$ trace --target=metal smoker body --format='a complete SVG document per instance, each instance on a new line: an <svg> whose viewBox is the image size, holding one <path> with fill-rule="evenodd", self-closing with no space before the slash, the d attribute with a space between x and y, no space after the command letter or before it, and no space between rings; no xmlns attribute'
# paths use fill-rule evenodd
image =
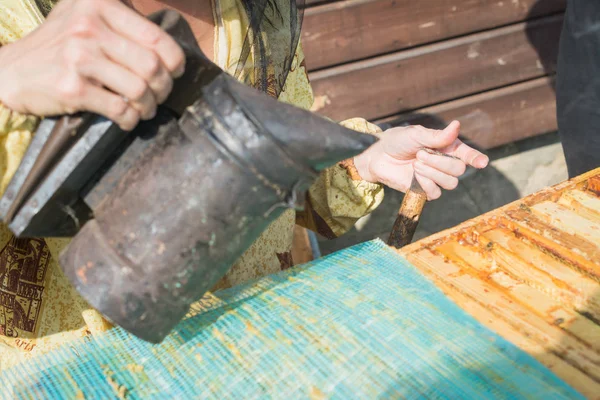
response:
<svg viewBox="0 0 600 400"><path fill-rule="evenodd" d="M152 121L143 122L131 133L124 133L110 121L90 114L43 121L20 167L0 203L0 215L17 236L38 237L75 236L60 258L60 266L82 296L111 321L147 341L160 342L185 315L192 304L214 285L273 220L289 207L301 207L306 192L321 170L365 150L376 139L344 128L304 110L284 104L233 79L206 58L199 49L188 25L178 13L168 11L150 17L179 41L187 55L186 73L175 84L173 93Z"/></svg>

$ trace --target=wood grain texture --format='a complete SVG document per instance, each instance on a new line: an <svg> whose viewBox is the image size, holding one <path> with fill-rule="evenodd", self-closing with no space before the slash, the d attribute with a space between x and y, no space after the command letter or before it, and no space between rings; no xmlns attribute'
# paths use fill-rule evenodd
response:
<svg viewBox="0 0 600 400"><path fill-rule="evenodd" d="M468 140L480 149L489 149L540 134L551 132L557 130L556 107L553 78L545 77L518 84L430 107L417 110L413 112L375 121L379 124L389 124L393 126L408 125L420 125L431 128L441 129L454 120L461 121L461 137Z"/></svg>
<svg viewBox="0 0 600 400"><path fill-rule="evenodd" d="M359 116L369 119L377 119L493 89L553 73L562 19L561 15L541 19L528 24L518 24L397 53L320 71L310 74L315 97L314 111L336 120ZM536 44L536 49L529 43L532 36Z"/></svg>
<svg viewBox="0 0 600 400"><path fill-rule="evenodd" d="M427 249L422 252L414 252L411 256L413 260L417 260L424 266L420 268L451 300L460 305L462 309L474 317L481 323L535 358L573 387L578 389L583 395L590 399L597 398L600 391L600 384L562 358L550 351L542 344L518 328L512 325L502 318L498 318L496 314L477 300L457 290L449 283L436 275L428 268L431 255Z"/></svg>
<svg viewBox="0 0 600 400"><path fill-rule="evenodd" d="M600 175L599 169L585 175L552 187L445 231L405 247L399 252L436 283L445 293L478 320L535 357L588 398L600 398L600 266L600 196L594 189Z"/></svg>
<svg viewBox="0 0 600 400"><path fill-rule="evenodd" d="M392 228L388 241L389 245L399 249L412 242L413 237L418 225L419 219L427 200L427 196L419 185L418 191L411 190L407 191L403 199L395 222ZM413 176L413 185L419 184Z"/></svg>
<svg viewBox="0 0 600 400"><path fill-rule="evenodd" d="M425 1L403 0L345 0L308 8L305 12L302 39L309 69L313 70L388 53L411 47L501 26L564 11L566 0L522 0L518 1L476 0L431 0ZM318 0L312 0L313 5Z"/></svg>

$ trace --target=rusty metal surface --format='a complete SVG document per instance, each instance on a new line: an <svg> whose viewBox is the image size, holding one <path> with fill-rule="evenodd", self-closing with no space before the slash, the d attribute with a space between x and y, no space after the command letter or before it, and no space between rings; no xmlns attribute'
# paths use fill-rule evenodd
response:
<svg viewBox="0 0 600 400"><path fill-rule="evenodd" d="M600 169L540 192L458 226L405 247L400 252L420 270L435 281L451 299L481 322L538 359L557 373L560 377L590 398L600 398L600 191Z"/></svg>

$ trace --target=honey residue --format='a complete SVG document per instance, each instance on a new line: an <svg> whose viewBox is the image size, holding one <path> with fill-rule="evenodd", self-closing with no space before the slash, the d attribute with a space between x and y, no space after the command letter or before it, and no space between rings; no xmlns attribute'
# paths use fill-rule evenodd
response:
<svg viewBox="0 0 600 400"><path fill-rule="evenodd" d="M115 374L108 367L104 367L103 369L103 373L105 374L106 379L109 384L113 389L120 400L125 400L127 395L127 389L124 385L120 385L111 377Z"/></svg>

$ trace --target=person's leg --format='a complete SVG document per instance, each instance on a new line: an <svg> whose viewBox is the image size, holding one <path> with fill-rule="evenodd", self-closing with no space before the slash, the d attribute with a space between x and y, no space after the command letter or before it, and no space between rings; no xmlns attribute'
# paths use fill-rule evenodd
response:
<svg viewBox="0 0 600 400"><path fill-rule="evenodd" d="M567 9L561 37L558 60L556 89L558 125L570 177L576 176L600 166L600 0L576 0L567 2Z"/></svg>

